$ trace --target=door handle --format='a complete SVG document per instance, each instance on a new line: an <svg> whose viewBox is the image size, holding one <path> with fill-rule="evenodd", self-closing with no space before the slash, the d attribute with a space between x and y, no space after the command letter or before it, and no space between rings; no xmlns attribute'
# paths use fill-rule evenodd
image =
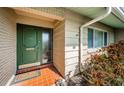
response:
<svg viewBox="0 0 124 93"><path fill-rule="evenodd" d="M26 51L30 51L36 49L34 48L26 48Z"/></svg>

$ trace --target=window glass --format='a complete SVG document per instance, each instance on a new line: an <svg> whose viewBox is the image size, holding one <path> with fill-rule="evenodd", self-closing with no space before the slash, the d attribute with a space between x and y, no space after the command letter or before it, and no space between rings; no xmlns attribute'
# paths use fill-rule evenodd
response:
<svg viewBox="0 0 124 93"><path fill-rule="evenodd" d="M104 46L108 45L107 44L107 32L104 32Z"/></svg>
<svg viewBox="0 0 124 93"><path fill-rule="evenodd" d="M96 48L101 47L103 47L103 32L101 31L95 30L95 42L94 45L95 43L94 47Z"/></svg>
<svg viewBox="0 0 124 93"><path fill-rule="evenodd" d="M88 28L88 48L93 48L93 29Z"/></svg>
<svg viewBox="0 0 124 93"><path fill-rule="evenodd" d="M108 41L107 43L108 37L107 36L107 32L102 31L89 28L88 29L88 39L87 37L88 41L87 39L88 43L88 48L99 48L107 45Z"/></svg>

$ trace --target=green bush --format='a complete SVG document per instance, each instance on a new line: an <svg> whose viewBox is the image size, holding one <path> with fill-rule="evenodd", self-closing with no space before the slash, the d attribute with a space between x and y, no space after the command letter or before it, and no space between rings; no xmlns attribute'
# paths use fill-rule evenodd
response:
<svg viewBox="0 0 124 93"><path fill-rule="evenodd" d="M86 60L86 65L88 65L87 69L85 69L82 73L83 78L86 80L88 85L94 85L101 86L99 85L103 86L107 85L108 87L108 85L115 86L120 86L124 84L124 41L119 41L118 43L114 44L112 44L99 50L100 51L92 55L91 56L91 57Z"/></svg>

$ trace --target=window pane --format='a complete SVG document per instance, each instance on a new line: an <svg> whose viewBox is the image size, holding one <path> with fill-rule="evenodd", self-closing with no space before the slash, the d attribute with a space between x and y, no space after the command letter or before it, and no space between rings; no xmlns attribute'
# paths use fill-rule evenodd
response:
<svg viewBox="0 0 124 93"><path fill-rule="evenodd" d="M104 46L108 45L107 44L107 32L104 32Z"/></svg>
<svg viewBox="0 0 124 93"><path fill-rule="evenodd" d="M96 30L95 31L95 48L100 47L104 46L103 45L103 32Z"/></svg>
<svg viewBox="0 0 124 93"><path fill-rule="evenodd" d="M88 48L93 48L93 29L88 28Z"/></svg>

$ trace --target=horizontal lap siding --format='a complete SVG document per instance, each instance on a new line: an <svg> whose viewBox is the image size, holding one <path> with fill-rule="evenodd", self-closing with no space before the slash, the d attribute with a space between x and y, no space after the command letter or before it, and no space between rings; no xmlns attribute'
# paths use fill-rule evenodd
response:
<svg viewBox="0 0 124 93"><path fill-rule="evenodd" d="M53 33L53 62L54 64L57 69L61 74L61 75L65 76L64 75L65 71L64 73L65 70L64 63L65 65L64 60L64 35L65 31L64 33L65 29L65 22L63 22L65 21L61 22L56 26L55 27Z"/></svg>
<svg viewBox="0 0 124 93"><path fill-rule="evenodd" d="M71 11L67 10L66 12L65 23L66 24L65 27L65 75L67 75L71 70L71 76L76 74L80 71L78 71L79 53L79 27L83 24L84 24L89 21L92 20L87 17L83 16L81 16L81 15ZM82 55L83 56L81 60L82 60L83 64L88 56L89 57L91 56L88 54L88 50L87 45L88 45L87 36L88 32L87 34L87 30L85 27L82 33L83 36L82 37L83 50ZM112 28L106 25L100 23L96 23L91 25L94 27L95 27L105 30L109 32L109 43L115 42L113 41L114 37L114 33Z"/></svg>
<svg viewBox="0 0 124 93"><path fill-rule="evenodd" d="M115 31L115 41L117 42L121 40L124 40L124 29L118 30L120 29L116 30Z"/></svg>
<svg viewBox="0 0 124 93"><path fill-rule="evenodd" d="M11 76L15 74L16 68L16 25L14 19L15 19L14 15L15 16L13 11L11 9L5 8L0 8L0 85L5 85L11 77Z"/></svg>
<svg viewBox="0 0 124 93"><path fill-rule="evenodd" d="M71 72L71 76L75 74L77 74L78 67L79 55L79 28L82 23L82 16L78 15L75 13L73 13L69 11L67 11L66 15L66 19L65 34L65 75L69 74L70 70Z"/></svg>

